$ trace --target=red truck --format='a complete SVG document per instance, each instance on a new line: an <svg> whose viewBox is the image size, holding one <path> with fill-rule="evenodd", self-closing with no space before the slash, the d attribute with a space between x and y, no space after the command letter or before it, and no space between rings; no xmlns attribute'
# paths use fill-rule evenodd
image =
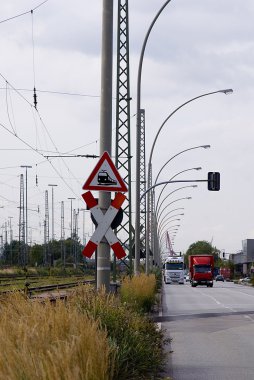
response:
<svg viewBox="0 0 254 380"><path fill-rule="evenodd" d="M231 277L231 269L229 268L220 268L220 273L224 278L226 281L229 281Z"/></svg>
<svg viewBox="0 0 254 380"><path fill-rule="evenodd" d="M207 285L207 287L213 287L214 267L214 259L213 255L190 255L189 258L189 264L190 282L192 287L196 287L198 285Z"/></svg>

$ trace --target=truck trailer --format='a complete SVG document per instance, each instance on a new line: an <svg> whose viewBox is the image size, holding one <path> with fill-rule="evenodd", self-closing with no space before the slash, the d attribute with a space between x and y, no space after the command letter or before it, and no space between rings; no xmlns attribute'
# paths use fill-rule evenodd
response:
<svg viewBox="0 0 254 380"><path fill-rule="evenodd" d="M229 281L231 277L231 269L229 268L220 268L220 275L222 275L226 281Z"/></svg>
<svg viewBox="0 0 254 380"><path fill-rule="evenodd" d="M214 267L214 259L213 255L190 255L189 258L189 264L190 282L192 287L196 287L198 285L205 285L208 287L213 287Z"/></svg>

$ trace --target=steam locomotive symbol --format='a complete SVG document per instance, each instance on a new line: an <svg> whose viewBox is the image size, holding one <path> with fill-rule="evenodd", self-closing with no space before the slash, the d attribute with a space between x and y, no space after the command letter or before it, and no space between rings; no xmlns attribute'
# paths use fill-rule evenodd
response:
<svg viewBox="0 0 254 380"><path fill-rule="evenodd" d="M106 170L103 170L99 172L97 178L98 185L117 185L117 182L110 177Z"/></svg>

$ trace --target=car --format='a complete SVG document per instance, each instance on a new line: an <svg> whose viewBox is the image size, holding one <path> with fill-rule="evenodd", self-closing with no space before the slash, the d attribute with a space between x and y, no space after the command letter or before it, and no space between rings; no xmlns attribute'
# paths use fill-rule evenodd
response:
<svg viewBox="0 0 254 380"><path fill-rule="evenodd" d="M215 277L215 281L223 281L224 283L224 277L222 275L218 275Z"/></svg>
<svg viewBox="0 0 254 380"><path fill-rule="evenodd" d="M240 278L239 282L245 284L243 283L247 284L245 283L250 283L251 282L251 278L250 277L246 277L241 279Z"/></svg>

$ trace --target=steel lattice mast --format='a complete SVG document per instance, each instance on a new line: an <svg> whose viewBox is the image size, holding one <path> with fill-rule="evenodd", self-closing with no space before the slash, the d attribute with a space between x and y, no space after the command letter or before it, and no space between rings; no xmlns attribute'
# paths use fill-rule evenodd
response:
<svg viewBox="0 0 254 380"><path fill-rule="evenodd" d="M49 264L51 267L51 258L49 254L49 214L48 195L48 190L46 190L45 193L45 212L44 231L44 264L47 265Z"/></svg>
<svg viewBox="0 0 254 380"><path fill-rule="evenodd" d="M117 230L118 236L129 256L130 264L130 269L132 272L132 253L133 231L131 219L131 154L130 131L130 100L129 77L129 33L128 4L128 0L118 0L118 24L117 47L117 78L116 101L116 166L128 188L128 194L123 208L124 214L123 221Z"/></svg>
<svg viewBox="0 0 254 380"><path fill-rule="evenodd" d="M24 181L23 174L21 174L20 177L20 197L19 216L19 263L22 267L26 265L26 259L25 254L26 256L25 241L25 213L24 194Z"/></svg>
<svg viewBox="0 0 254 380"><path fill-rule="evenodd" d="M61 259L64 267L65 269L65 241L64 243L65 238L65 234L64 217L64 201L61 201Z"/></svg>
<svg viewBox="0 0 254 380"><path fill-rule="evenodd" d="M141 108L140 113L140 167L139 171L140 183L140 195L144 194L146 190L147 186L146 185L146 170L145 149L145 110ZM145 246L145 242L146 220L146 197L143 197L140 203L140 231L142 232L141 245L141 250L143 250Z"/></svg>

